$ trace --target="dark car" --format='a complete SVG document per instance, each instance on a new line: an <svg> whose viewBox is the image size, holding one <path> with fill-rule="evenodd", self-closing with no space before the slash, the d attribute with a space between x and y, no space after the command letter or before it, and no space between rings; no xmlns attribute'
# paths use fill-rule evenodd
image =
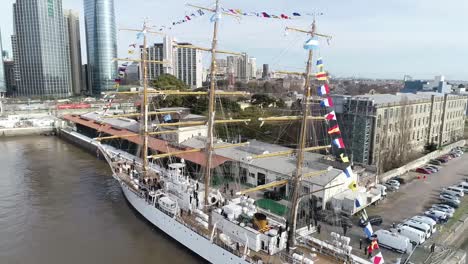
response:
<svg viewBox="0 0 468 264"><path fill-rule="evenodd" d="M380 216L369 216L367 220L365 221L364 222L361 218L359 221L359 226L364 227L366 226L368 222L373 226L380 226L383 222L383 218Z"/></svg>
<svg viewBox="0 0 468 264"><path fill-rule="evenodd" d="M442 163L447 163L448 161L448 159L441 157L437 158L436 160L441 162Z"/></svg>
<svg viewBox="0 0 468 264"><path fill-rule="evenodd" d="M434 165L441 165L442 163L440 160L432 159L427 163Z"/></svg>
<svg viewBox="0 0 468 264"><path fill-rule="evenodd" d="M399 177L394 177L393 180L395 180L399 182L401 184L405 184L406 182L407 181L403 178Z"/></svg>

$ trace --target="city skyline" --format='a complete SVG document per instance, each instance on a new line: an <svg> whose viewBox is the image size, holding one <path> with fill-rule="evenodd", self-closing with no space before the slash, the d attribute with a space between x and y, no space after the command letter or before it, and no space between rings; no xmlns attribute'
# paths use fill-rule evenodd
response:
<svg viewBox="0 0 468 264"><path fill-rule="evenodd" d="M400 0L390 3L366 3L362 1L338 4L319 0L317 4L326 15L319 18L319 31L333 35L334 39L329 46L325 44L320 52L323 56L328 70L340 77L349 76L377 78L395 78L402 79L406 73L416 78L428 79L435 75L444 74L449 79L457 79L468 80L468 73L463 68L463 58L468 57L468 52L465 48L468 44L468 35L463 25L463 7L468 7L468 3L457 0L449 6L442 6L434 1L417 1L410 3ZM239 23L232 19L226 17L223 21L220 45L226 49L245 52L256 58L259 65L266 63L270 65L271 70L298 70L303 68L305 62L295 59L303 55L302 44L304 37L294 33L284 36L284 26L305 27L309 25L311 16L292 21L284 21L246 17ZM154 24L165 25L182 18L186 14L193 11L181 2L171 3L154 2L146 3L142 0L136 0L131 3L123 2L116 3L117 27L139 27L144 17L149 16ZM211 29L208 15L178 26L169 33L180 41L185 41L200 45L209 45L209 33ZM237 7L247 11L265 11L274 13L311 12L318 9L310 3L301 0L292 8L287 1L265 4L241 0L233 4L223 2L226 7ZM1 11L0 25L4 32L4 48L11 52L11 44L5 36L11 35L12 29L11 4L6 4L6 8ZM118 32L119 55L125 55L128 45L135 39L133 34ZM83 1L63 0L64 9L77 9L83 22ZM206 5L206 1L194 0L195 4ZM151 38L151 43L160 42L160 37ZM155 7L162 15L154 15ZM84 35L84 24L82 24L82 39ZM263 32L273 33L268 35Z"/></svg>

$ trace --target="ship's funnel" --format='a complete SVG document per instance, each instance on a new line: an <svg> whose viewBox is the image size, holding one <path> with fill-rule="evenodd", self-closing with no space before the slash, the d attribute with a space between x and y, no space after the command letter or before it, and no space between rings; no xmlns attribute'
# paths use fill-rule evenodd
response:
<svg viewBox="0 0 468 264"><path fill-rule="evenodd" d="M259 231L263 232L267 230L268 230L268 223L266 215L261 213L255 213L254 215L253 222L256 227Z"/></svg>

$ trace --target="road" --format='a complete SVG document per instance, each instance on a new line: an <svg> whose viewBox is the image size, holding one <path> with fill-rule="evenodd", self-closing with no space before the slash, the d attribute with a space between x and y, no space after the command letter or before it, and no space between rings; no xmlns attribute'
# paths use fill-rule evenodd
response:
<svg viewBox="0 0 468 264"><path fill-rule="evenodd" d="M387 198L377 205L365 208L369 216L375 215L379 215L383 217L384 221L381 226L374 226L374 231L381 229L387 229L391 227L392 223L399 224L405 219L421 214L433 204L437 202L439 194L442 188L459 183L464 177L468 177L468 171L466 170L468 162L468 153L458 158L453 159L444 165L442 169L438 172L419 179L416 177L423 175L412 172L402 176L408 181L400 187L400 191L388 193ZM356 225L346 233L351 239L351 246L353 246L353 254L364 257L365 236L362 229ZM331 226L321 223L322 227L322 233L315 236L328 241L330 232L336 232L343 235L343 231L341 227ZM391 263L398 258L406 258L403 255L383 248L382 252L387 263ZM359 241L361 238L363 242L363 247L359 250ZM422 246L427 246L431 242L427 242Z"/></svg>

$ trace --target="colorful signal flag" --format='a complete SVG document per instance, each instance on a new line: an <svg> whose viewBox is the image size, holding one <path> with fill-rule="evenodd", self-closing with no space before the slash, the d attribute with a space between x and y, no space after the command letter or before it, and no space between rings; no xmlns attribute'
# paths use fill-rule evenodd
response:
<svg viewBox="0 0 468 264"><path fill-rule="evenodd" d="M343 171L347 177L348 178L352 178L353 174L351 166L349 166Z"/></svg>
<svg viewBox="0 0 468 264"><path fill-rule="evenodd" d="M349 158L347 156L346 157L344 153L341 153L340 156L342 162L345 163L349 163Z"/></svg>
<svg viewBox="0 0 468 264"><path fill-rule="evenodd" d="M330 89L328 84L325 83L325 84L318 88L318 94L321 96L326 95L330 93Z"/></svg>
<svg viewBox="0 0 468 264"><path fill-rule="evenodd" d="M315 74L317 75L315 76L317 80L323 81L327 81L328 79L328 73L326 72L320 72Z"/></svg>
<svg viewBox="0 0 468 264"><path fill-rule="evenodd" d="M320 106L327 107L332 107L334 106L333 101L331 97L326 97L328 98L323 99L320 104L322 105Z"/></svg>
<svg viewBox="0 0 468 264"><path fill-rule="evenodd" d="M338 138L333 140L333 144L337 147L341 149L345 148L345 146L342 138Z"/></svg>
<svg viewBox="0 0 468 264"><path fill-rule="evenodd" d="M330 121L333 120L337 120L335 111L333 111L331 112L326 115L325 114L325 119Z"/></svg>
<svg viewBox="0 0 468 264"><path fill-rule="evenodd" d="M332 135L333 134L340 134L340 129L338 125L336 125L334 126L330 128L329 127L328 134Z"/></svg>

